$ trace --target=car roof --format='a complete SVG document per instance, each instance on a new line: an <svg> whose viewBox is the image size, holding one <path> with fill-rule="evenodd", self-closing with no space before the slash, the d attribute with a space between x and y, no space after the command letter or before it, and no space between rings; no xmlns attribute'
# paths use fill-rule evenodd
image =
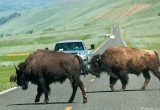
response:
<svg viewBox="0 0 160 110"><path fill-rule="evenodd" d="M64 41L55 42L57 43L55 44L59 43L63 43L74 42L84 42L81 40L66 40Z"/></svg>

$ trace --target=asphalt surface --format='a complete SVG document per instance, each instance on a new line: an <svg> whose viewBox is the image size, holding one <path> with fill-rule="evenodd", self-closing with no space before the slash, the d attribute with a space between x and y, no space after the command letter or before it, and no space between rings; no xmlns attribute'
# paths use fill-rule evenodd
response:
<svg viewBox="0 0 160 110"><path fill-rule="evenodd" d="M141 74L138 78L136 75L129 75L129 83L126 88L126 92L119 92L120 88L121 90L121 84L119 80L115 86L115 92L111 92L110 88L109 87L109 77L106 73L102 73L101 77L97 78L91 75L87 75L85 78L81 75L81 80L83 81L85 86L88 99L88 103L84 104L83 105L83 100L82 95L79 88L77 91L77 95L76 93L75 101L72 103L67 103L71 95L72 91L71 85L68 79L63 84L57 83L51 85L51 93L49 96L49 103L44 105L42 103L44 99L44 94L41 98L40 102L38 103L34 103L34 101L37 91L37 87L34 85L30 84L28 90L24 91L20 88L18 88L3 94L0 94L0 110L160 110L160 83L158 79L154 76L151 73L151 79L149 84L146 89L147 90L142 91L138 91L139 88L143 85L144 81L144 79L142 75ZM111 39L109 40L101 47L94 53L96 54L102 54L108 47L115 46L125 45L121 38L119 27L120 26L113 26L113 34L115 35L115 39Z"/></svg>

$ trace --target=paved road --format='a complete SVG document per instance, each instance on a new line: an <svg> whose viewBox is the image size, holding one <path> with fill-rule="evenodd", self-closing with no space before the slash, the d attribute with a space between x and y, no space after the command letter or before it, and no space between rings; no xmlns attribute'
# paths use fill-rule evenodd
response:
<svg viewBox="0 0 160 110"><path fill-rule="evenodd" d="M121 84L119 80L115 86L115 92L111 92L109 86L109 78L106 73L102 73L101 77L99 79L94 77L94 76L89 75L85 77L81 76L82 81L84 82L88 98L88 103L84 104L83 103L82 95L80 91L80 89L78 89L75 99L74 103L67 103L72 91L71 86L69 80L66 80L66 82L62 84L57 83L51 85L51 93L49 97L50 100L48 104L44 105L41 102L43 102L44 98L44 96L42 96L40 102L41 103L34 103L34 101L36 93L36 86L31 84L29 86L28 90L24 91L19 88L6 93L0 95L0 110L72 110L126 110L160 110L160 82L155 76L151 75L151 80L146 90L144 91L138 91L138 90L142 85L144 83L144 79L142 75L138 77L134 75L129 75L129 84L128 84L125 92L119 92L120 88L121 90ZM121 38L119 28L118 26L114 26L113 29L113 34L117 37L114 39L112 39L105 43L95 54L102 54L107 47L118 45L124 45L124 44Z"/></svg>

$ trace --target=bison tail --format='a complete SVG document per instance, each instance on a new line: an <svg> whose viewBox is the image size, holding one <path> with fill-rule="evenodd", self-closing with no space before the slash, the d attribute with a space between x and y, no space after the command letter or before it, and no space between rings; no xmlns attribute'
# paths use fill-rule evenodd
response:
<svg viewBox="0 0 160 110"><path fill-rule="evenodd" d="M85 70L85 65L84 65L81 57L77 55L75 55L76 57L79 61L79 63L81 67L81 72L82 70L81 74L83 74L85 76L87 74Z"/></svg>
<svg viewBox="0 0 160 110"><path fill-rule="evenodd" d="M159 65L160 67L160 62L159 57L157 53L157 52L154 51L154 52L157 56Z"/></svg>

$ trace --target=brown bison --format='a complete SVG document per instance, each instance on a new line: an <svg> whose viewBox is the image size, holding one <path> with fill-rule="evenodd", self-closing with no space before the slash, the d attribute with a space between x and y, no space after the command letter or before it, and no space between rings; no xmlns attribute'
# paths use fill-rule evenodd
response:
<svg viewBox="0 0 160 110"><path fill-rule="evenodd" d="M40 98L43 92L45 95L45 99L43 103L48 103L49 99L48 98L48 93L50 92L50 88L49 85L53 82L58 82L63 83L67 77L68 77L72 84L73 92L68 102L71 103L74 101L75 96L78 86L82 91L83 99L83 103L85 103L87 102L87 98L86 93L84 89L84 85L82 81L80 79L82 64L82 58L76 55L66 53L56 52L51 51L47 50L38 50L36 51L31 53L26 60L26 61L19 64L18 67L15 66L17 77L17 82L18 86L21 86L23 90L26 90L28 87L28 83L29 81L33 83L34 84L38 85L37 92L38 92L35 99L35 102L39 102Z"/></svg>
<svg viewBox="0 0 160 110"><path fill-rule="evenodd" d="M13 83L11 82L16 82L17 78L17 74L15 73L11 75L10 78L10 82Z"/></svg>
<svg viewBox="0 0 160 110"><path fill-rule="evenodd" d="M152 71L155 76L160 80L160 72L158 71L159 65L159 60L158 55L155 51L138 49L129 47L117 46L115 47L111 47L106 50L102 55L94 55L91 61L91 73L97 77L100 77L100 73L103 71L108 73L109 76L110 74L110 87L113 92L114 90L114 85L119 78L122 84L122 88L121 91L124 91L128 82L128 73L132 73L137 75L138 76L142 72L143 75L145 79L145 81L143 85L140 89L140 90L144 90L148 84L150 79L150 76L149 71Z"/></svg>

